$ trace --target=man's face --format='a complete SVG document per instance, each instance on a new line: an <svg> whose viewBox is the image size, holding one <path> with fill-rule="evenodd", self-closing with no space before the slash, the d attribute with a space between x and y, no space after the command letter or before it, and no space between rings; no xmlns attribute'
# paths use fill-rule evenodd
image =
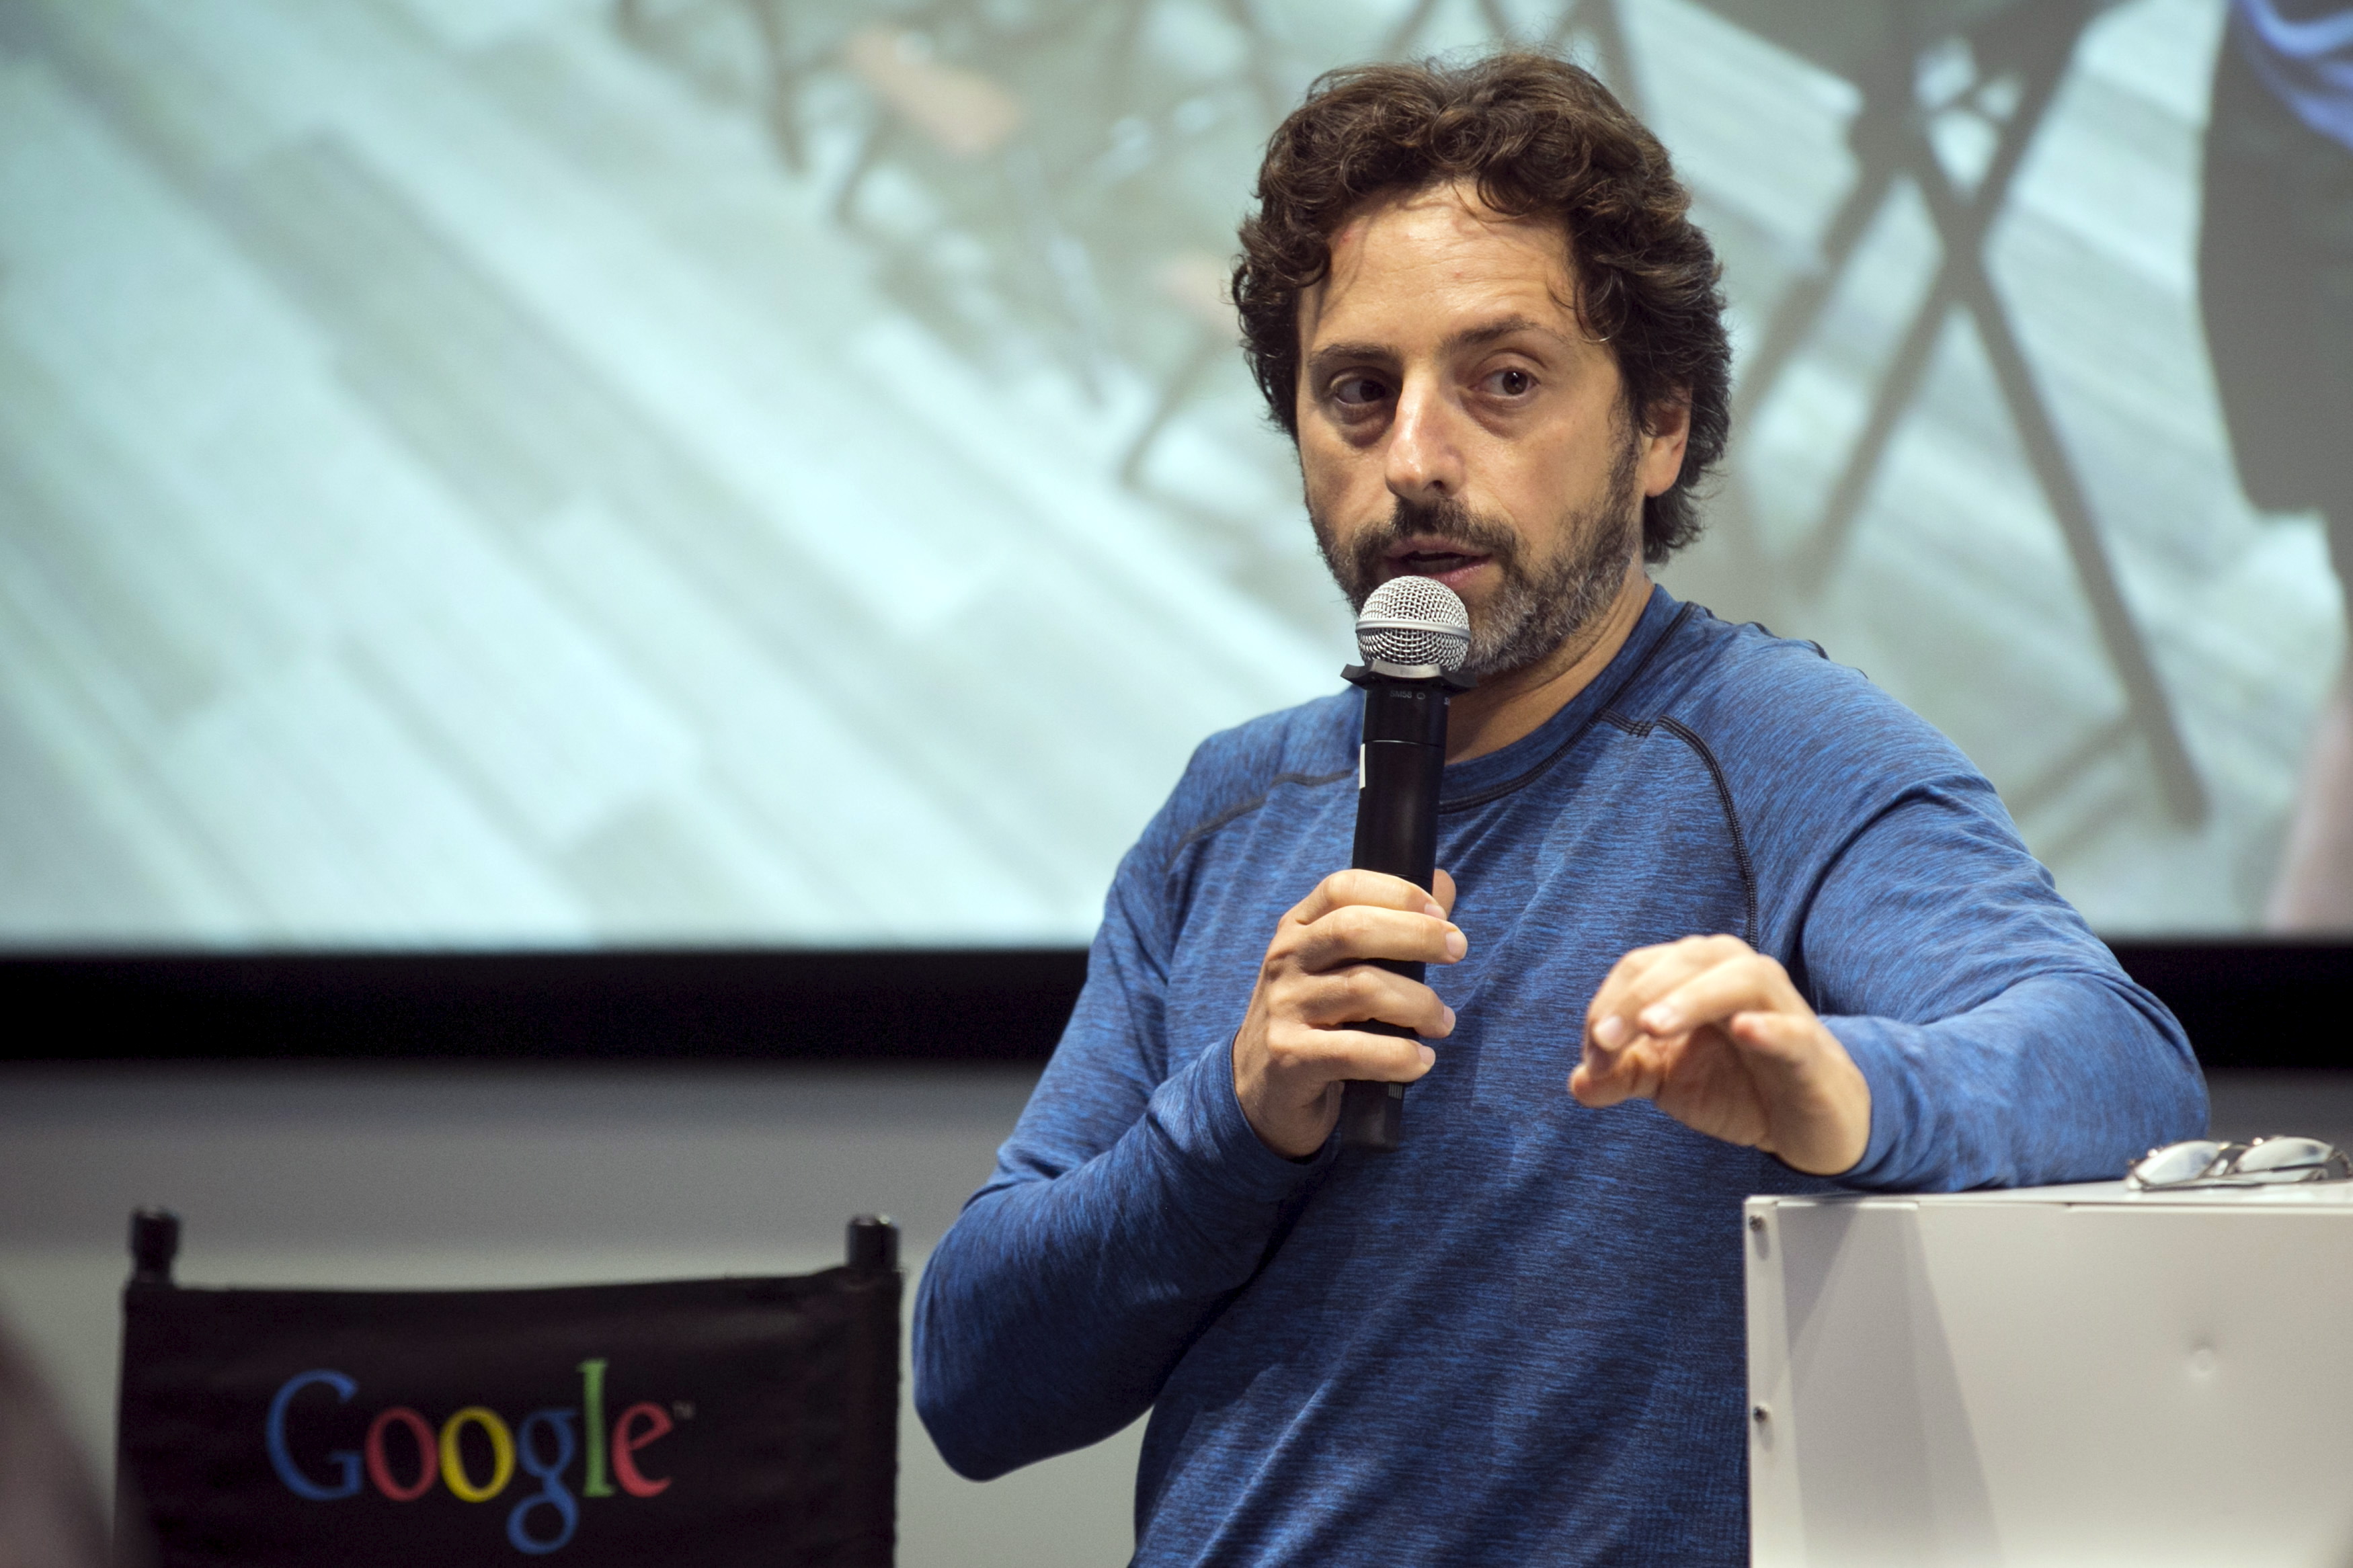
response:
<svg viewBox="0 0 2353 1568"><path fill-rule="evenodd" d="M1388 577L1414 573L1444 582L1466 602L1473 632L1467 672L1482 678L1526 666L1551 652L1609 605L1639 557L1641 496L1662 493L1680 472L1685 422L1669 418L1662 434L1637 432L1625 410L1617 363L1577 318L1567 244L1556 225L1499 216L1463 186L1444 185L1369 203L1334 235L1329 278L1301 298L1302 373L1297 391L1299 447L1308 510L1327 563L1355 605Z"/></svg>

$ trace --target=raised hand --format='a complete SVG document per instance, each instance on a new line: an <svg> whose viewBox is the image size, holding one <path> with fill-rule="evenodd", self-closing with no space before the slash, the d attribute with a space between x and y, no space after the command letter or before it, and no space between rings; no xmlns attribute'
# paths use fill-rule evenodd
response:
<svg viewBox="0 0 2353 1568"><path fill-rule="evenodd" d="M1437 871L1435 896L1399 878L1354 868L1332 874L1278 921L1233 1050L1236 1094L1246 1118L1266 1146L1291 1158L1304 1158L1321 1147L1335 1125L1345 1079L1411 1082L1427 1073L1436 1055L1422 1040L1366 1031L1355 1026L1375 1019L1402 1026L1427 1038L1442 1038L1451 1032L1455 1016L1429 986L1374 966L1375 958L1453 963L1467 952L1467 938L1448 918L1456 892L1448 873Z"/></svg>
<svg viewBox="0 0 2353 1568"><path fill-rule="evenodd" d="M1834 1176L1854 1167L1868 1146L1871 1121L1870 1088L1837 1037L1822 1025L1778 963L1732 936L1693 937L1627 953L1612 969L1588 1008L1581 1060L1567 1083L1578 1102L1597 1109L1643 1097L1696 1131L1768 1152L1802 1173Z"/></svg>

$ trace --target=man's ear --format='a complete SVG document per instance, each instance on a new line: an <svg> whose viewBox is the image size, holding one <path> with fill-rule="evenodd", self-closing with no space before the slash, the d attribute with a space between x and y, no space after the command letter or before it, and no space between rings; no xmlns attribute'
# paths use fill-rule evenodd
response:
<svg viewBox="0 0 2353 1568"><path fill-rule="evenodd" d="M1638 479L1644 497L1654 498L1672 489L1681 476L1692 423L1689 389L1676 388L1653 402L1644 414L1638 465Z"/></svg>

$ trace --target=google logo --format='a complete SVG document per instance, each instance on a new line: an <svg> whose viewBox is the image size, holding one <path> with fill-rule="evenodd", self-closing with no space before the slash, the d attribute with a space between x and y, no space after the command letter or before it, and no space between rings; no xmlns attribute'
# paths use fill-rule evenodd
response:
<svg viewBox="0 0 2353 1568"><path fill-rule="evenodd" d="M578 1523L578 1502L562 1479L582 1445L574 1422L581 1420L586 1441L580 1497L655 1497L669 1489L671 1478L647 1476L638 1455L674 1428L670 1412L649 1401L629 1405L607 1427L604 1416L605 1359L580 1362L580 1405L534 1410L512 1429L498 1413L480 1404L459 1408L435 1428L420 1412L405 1405L387 1406L372 1418L360 1450L332 1449L308 1466L298 1462L287 1441L288 1415L299 1394L313 1386L332 1390L336 1404L348 1404L357 1393L357 1382L341 1371L321 1369L299 1373L279 1386L265 1422L265 1447L277 1477L298 1497L322 1503L354 1497L366 1483L393 1503L415 1502L439 1483L463 1503L486 1503L503 1493L519 1469L541 1485L517 1500L506 1518L506 1535L517 1551L534 1555L553 1552L570 1542ZM488 1473L479 1477L469 1470L460 1439L470 1427L478 1430L491 1452ZM553 1520L533 1519L545 1510Z"/></svg>

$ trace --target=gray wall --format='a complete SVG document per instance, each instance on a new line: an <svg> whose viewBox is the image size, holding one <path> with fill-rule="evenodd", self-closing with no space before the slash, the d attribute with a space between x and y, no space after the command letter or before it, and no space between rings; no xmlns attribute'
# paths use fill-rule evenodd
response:
<svg viewBox="0 0 2353 1568"><path fill-rule="evenodd" d="M186 1218L180 1277L192 1283L366 1285L520 1284L812 1268L838 1258L843 1218L858 1209L886 1209L902 1223L912 1273L985 1173L1035 1079L1027 1069L841 1069L642 1067L515 1069L375 1066L341 1068L9 1069L0 1075L0 1308L45 1366L95 1458L109 1449L125 1216L135 1205L167 1203ZM1124 1562L1138 1427L1085 1451L977 1487L948 1472L909 1411L902 1430L902 1563L1047 1568ZM2226 1074L2214 1084L2218 1131L2305 1131L2353 1142L2353 1073L2318 1078Z"/></svg>
<svg viewBox="0 0 2353 1568"><path fill-rule="evenodd" d="M0 1076L0 1310L43 1364L95 1462L110 1451L126 1215L136 1205L165 1204L185 1219L180 1278L188 1283L388 1286L552 1283L817 1268L839 1260L843 1221L857 1210L888 1211L902 1223L910 1279L990 1163L1036 1077L1030 1069L871 1070L697 1068L489 1069L371 1067L333 1069L159 1068L71 1072L12 1069ZM1070 1568L1126 1561L1137 1427L1092 1448L980 1487L950 1473L908 1409L902 1414L900 1561L909 1568L1001 1563Z"/></svg>

